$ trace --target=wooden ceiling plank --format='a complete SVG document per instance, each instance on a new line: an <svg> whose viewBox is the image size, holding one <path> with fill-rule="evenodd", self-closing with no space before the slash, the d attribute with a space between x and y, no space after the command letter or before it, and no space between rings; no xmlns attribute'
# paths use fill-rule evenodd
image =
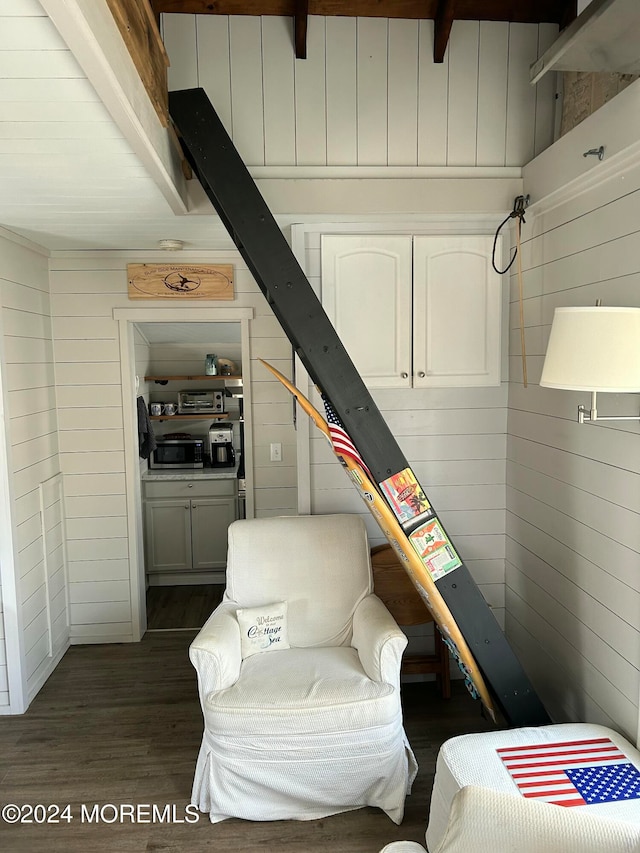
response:
<svg viewBox="0 0 640 853"><path fill-rule="evenodd" d="M576 0L455 0L455 20L511 21L522 23L559 23L564 26L575 14ZM308 14L326 16L377 17L416 19L435 19L441 0L352 0L347 4L342 0L309 0ZM236 15L271 15L295 17L297 0L151 0L151 7L156 15L165 13Z"/></svg>
<svg viewBox="0 0 640 853"><path fill-rule="evenodd" d="M295 33L294 37L295 43L295 55L296 59L307 59L307 28L308 20L309 0L296 0L295 7L295 14L294 27Z"/></svg>
<svg viewBox="0 0 640 853"><path fill-rule="evenodd" d="M440 0L434 21L434 63L443 63L446 50L454 18L454 0Z"/></svg>

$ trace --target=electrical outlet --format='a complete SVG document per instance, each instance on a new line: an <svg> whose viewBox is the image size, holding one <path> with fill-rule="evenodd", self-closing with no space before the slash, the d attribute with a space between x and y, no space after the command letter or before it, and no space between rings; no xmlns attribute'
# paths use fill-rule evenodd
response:
<svg viewBox="0 0 640 853"><path fill-rule="evenodd" d="M282 446L279 442L277 443L271 443L270 448L270 462L282 462Z"/></svg>

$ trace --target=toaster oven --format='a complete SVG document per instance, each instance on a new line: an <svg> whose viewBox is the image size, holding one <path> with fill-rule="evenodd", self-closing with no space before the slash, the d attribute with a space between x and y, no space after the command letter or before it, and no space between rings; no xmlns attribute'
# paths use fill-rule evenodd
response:
<svg viewBox="0 0 640 853"><path fill-rule="evenodd" d="M178 395L178 414L219 414L224 413L224 390L205 389L197 390L190 389L180 391Z"/></svg>

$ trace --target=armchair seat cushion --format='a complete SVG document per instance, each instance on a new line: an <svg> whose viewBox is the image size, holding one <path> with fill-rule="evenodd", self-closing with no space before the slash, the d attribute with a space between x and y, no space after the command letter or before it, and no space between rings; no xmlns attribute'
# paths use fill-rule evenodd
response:
<svg viewBox="0 0 640 853"><path fill-rule="evenodd" d="M243 661L238 680L232 687L207 695L205 706L206 729L217 734L239 737L268 732L274 736L337 732L381 726L397 720L397 697L393 685L370 680L362 669L357 651L350 647L324 647L280 650L251 656ZM269 654L268 667L264 666L264 657Z"/></svg>

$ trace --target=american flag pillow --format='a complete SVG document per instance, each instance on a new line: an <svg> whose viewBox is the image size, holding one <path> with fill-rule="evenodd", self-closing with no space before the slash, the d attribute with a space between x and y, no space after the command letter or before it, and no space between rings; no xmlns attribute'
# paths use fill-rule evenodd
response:
<svg viewBox="0 0 640 853"><path fill-rule="evenodd" d="M523 796L563 806L588 805L609 802L621 802L640 798L640 772L608 737L583 740L500 748L497 752Z"/></svg>

